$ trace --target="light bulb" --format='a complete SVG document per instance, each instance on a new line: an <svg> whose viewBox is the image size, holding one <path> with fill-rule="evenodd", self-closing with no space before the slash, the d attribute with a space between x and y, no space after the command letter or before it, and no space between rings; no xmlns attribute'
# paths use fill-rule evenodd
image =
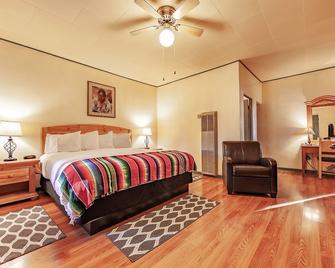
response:
<svg viewBox="0 0 335 268"><path fill-rule="evenodd" d="M159 37L160 43L161 45L165 47L169 47L173 45L175 38L174 34L172 30L168 28L166 28L162 30Z"/></svg>

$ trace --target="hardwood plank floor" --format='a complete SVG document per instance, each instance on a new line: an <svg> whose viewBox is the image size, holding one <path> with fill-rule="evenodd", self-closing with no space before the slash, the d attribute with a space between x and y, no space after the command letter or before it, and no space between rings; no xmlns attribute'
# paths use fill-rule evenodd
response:
<svg viewBox="0 0 335 268"><path fill-rule="evenodd" d="M18 203L0 207L0 214L36 205L42 205L67 237L64 239L4 264L3 267L141 267L317 267L335 267L335 196L327 197L299 203L261 211L256 211L274 205L329 194L335 193L335 178L319 179L315 177L303 177L297 173L286 172L280 171L279 176L279 193L277 199L261 196L235 195L228 195L221 179L206 177L190 185L190 192L202 196L220 201L220 205L179 233L174 237L133 264L106 238L106 234L112 227L93 236L88 236L81 227L68 225L68 219L58 208L48 196L42 194L38 200Z"/></svg>

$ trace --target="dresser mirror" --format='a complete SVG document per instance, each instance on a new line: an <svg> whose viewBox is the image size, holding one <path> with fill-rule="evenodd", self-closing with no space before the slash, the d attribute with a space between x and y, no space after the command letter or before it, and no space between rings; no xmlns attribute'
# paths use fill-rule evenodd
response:
<svg viewBox="0 0 335 268"><path fill-rule="evenodd" d="M335 122L335 96L326 95L328 96L321 96L310 101L306 102L307 110L307 114L308 128L312 128L314 132L313 137L314 140L320 139L328 139L335 138L334 130Z"/></svg>

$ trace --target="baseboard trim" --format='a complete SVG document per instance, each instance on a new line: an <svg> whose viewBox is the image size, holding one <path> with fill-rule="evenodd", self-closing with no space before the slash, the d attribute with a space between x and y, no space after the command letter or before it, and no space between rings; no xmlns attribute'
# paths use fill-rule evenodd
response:
<svg viewBox="0 0 335 268"><path fill-rule="evenodd" d="M215 178L222 179L223 177L223 175L211 176L213 175L207 175L200 171L193 171L193 173L192 171L193 177L197 177L201 176L202 177L207 176L205 177Z"/></svg>
<svg viewBox="0 0 335 268"><path fill-rule="evenodd" d="M302 172L302 169L290 168L282 167L278 167L278 170L287 171L298 172Z"/></svg>

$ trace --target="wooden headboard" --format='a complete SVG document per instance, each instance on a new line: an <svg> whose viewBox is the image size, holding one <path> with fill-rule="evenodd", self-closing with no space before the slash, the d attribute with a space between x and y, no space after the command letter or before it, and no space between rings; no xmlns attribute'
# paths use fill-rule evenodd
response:
<svg viewBox="0 0 335 268"><path fill-rule="evenodd" d="M47 134L63 134L80 131L83 133L85 133L98 130L99 134L105 134L111 131L113 131L113 133L131 133L131 130L129 129L118 127L106 125L94 124L77 124L75 125L67 125L55 126L43 127L42 130L42 152L44 152L46 137Z"/></svg>

